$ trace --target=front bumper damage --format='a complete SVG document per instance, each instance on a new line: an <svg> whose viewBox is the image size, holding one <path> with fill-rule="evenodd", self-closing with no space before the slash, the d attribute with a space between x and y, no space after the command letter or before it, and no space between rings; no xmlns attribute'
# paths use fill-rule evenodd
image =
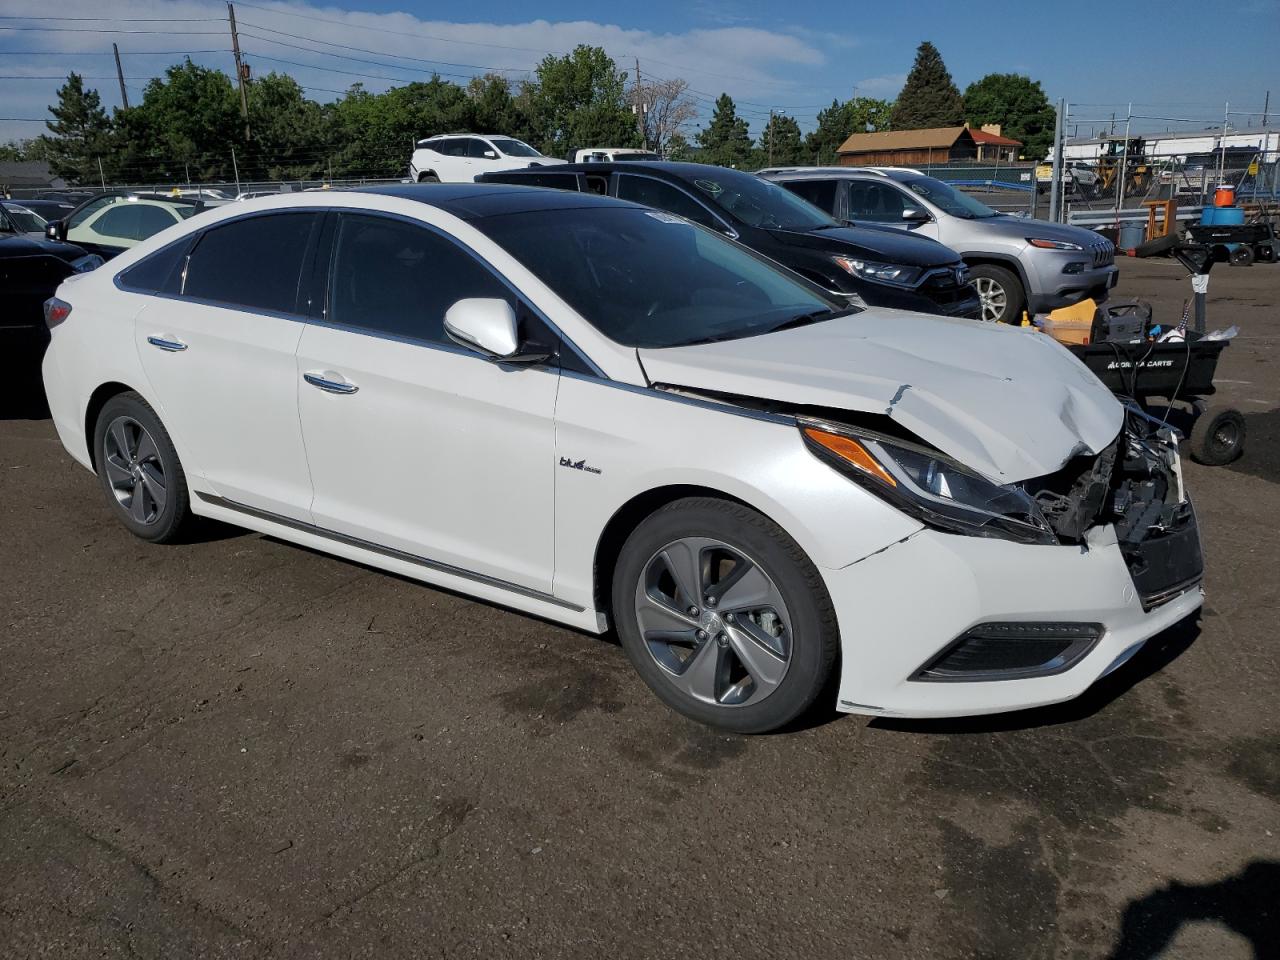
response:
<svg viewBox="0 0 1280 960"><path fill-rule="evenodd" d="M843 657L838 707L847 712L906 717L943 717L1002 712L1071 700L1128 658L1149 638L1194 613L1202 604L1203 561L1195 511L1183 488L1176 442L1168 429L1155 430L1132 416L1118 439L1099 455L1075 458L1055 474L1023 484L1036 498L1059 538L1059 545L1031 545L923 530L883 551L840 570L823 571L840 621Z"/></svg>

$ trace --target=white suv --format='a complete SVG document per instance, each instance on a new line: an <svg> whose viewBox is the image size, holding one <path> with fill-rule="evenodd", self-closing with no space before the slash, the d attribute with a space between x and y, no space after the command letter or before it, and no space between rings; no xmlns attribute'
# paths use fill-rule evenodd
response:
<svg viewBox="0 0 1280 960"><path fill-rule="evenodd" d="M476 175L488 172L564 163L565 161L544 156L528 144L511 137L467 134L433 136L418 142L409 165L409 178L415 182L473 182Z"/></svg>

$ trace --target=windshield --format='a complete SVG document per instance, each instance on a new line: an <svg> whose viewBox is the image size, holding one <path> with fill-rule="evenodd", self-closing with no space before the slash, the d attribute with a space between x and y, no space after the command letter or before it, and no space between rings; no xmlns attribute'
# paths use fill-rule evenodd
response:
<svg viewBox="0 0 1280 960"><path fill-rule="evenodd" d="M965 219L981 219L997 216L998 213L979 201L943 182L930 177L912 177L902 181L911 191L932 203L950 215Z"/></svg>
<svg viewBox="0 0 1280 960"><path fill-rule="evenodd" d="M489 141L502 153L509 156L524 157L537 157L542 156L539 152L527 144L512 138L490 137Z"/></svg>
<svg viewBox="0 0 1280 960"><path fill-rule="evenodd" d="M837 222L824 212L776 184L752 175L725 170L709 166L705 175L699 175L689 178L691 183L721 208L746 225L759 228L790 230L804 232L838 226Z"/></svg>
<svg viewBox="0 0 1280 960"><path fill-rule="evenodd" d="M45 225L47 221L33 211L20 205L8 203L4 205L4 209L16 229L21 232L38 233L43 233Z"/></svg>
<svg viewBox="0 0 1280 960"><path fill-rule="evenodd" d="M627 347L659 348L740 338L763 333L785 326L827 319L850 310L846 302L829 299L821 290L712 232L665 212L630 208L593 207L479 218L473 224L504 248L607 337Z"/></svg>

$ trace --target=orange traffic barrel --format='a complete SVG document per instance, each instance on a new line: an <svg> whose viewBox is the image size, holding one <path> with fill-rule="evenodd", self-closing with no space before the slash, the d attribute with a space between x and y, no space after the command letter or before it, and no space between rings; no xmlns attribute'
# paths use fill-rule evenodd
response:
<svg viewBox="0 0 1280 960"><path fill-rule="evenodd" d="M1234 205L1235 193L1235 187L1223 184L1216 187L1214 197L1214 207L1230 207Z"/></svg>

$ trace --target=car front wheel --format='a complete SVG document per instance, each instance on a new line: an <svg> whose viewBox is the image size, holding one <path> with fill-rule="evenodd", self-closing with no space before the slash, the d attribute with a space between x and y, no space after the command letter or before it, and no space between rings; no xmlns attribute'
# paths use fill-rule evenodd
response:
<svg viewBox="0 0 1280 960"><path fill-rule="evenodd" d="M120 522L136 536L152 542L169 542L177 538L190 520L189 499L185 475L170 437L151 407L137 393L125 393L112 398L105 404L97 419L94 435L94 448L98 475L110 508Z"/></svg>
<svg viewBox="0 0 1280 960"><path fill-rule="evenodd" d="M613 609L622 645L639 674L665 703L694 720L735 732L758 733L782 727L805 711L823 690L839 647L835 613L820 575L799 546L778 525L742 504L710 498L687 498L665 506L643 521L627 540L617 564L612 591Z"/></svg>
<svg viewBox="0 0 1280 960"><path fill-rule="evenodd" d="M981 301L981 319L985 322L1019 323L1024 306L1025 293L1016 275L1005 268L989 264L978 264L970 268L970 276Z"/></svg>

